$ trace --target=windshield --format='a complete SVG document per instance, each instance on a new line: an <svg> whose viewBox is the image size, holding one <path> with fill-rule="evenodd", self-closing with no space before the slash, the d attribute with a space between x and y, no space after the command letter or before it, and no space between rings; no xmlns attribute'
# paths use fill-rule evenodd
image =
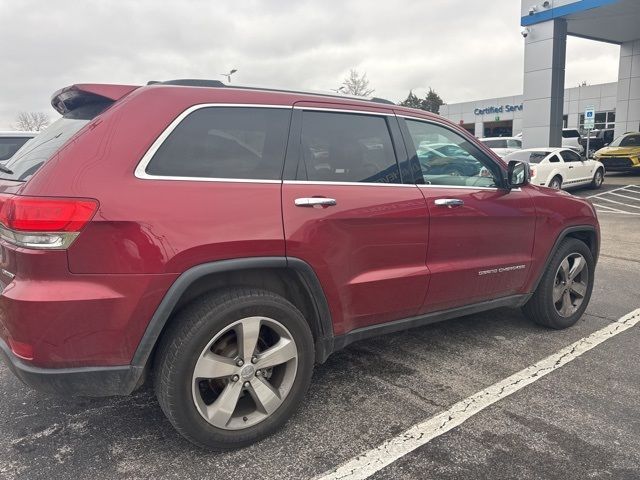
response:
<svg viewBox="0 0 640 480"><path fill-rule="evenodd" d="M104 110L110 103L96 103L80 107L70 112L52 124L30 141L24 144L3 166L13 173L0 172L0 178L17 181L26 181L47 161L76 133L92 119Z"/></svg>
<svg viewBox="0 0 640 480"><path fill-rule="evenodd" d="M7 160L16 153L16 151L26 143L32 137L0 137L0 161L4 161Z"/></svg>
<svg viewBox="0 0 640 480"><path fill-rule="evenodd" d="M614 147L640 147L640 134L634 134L630 135L623 135L618 137L611 142L609 146Z"/></svg>
<svg viewBox="0 0 640 480"><path fill-rule="evenodd" d="M514 160L522 161L532 163L540 163L551 152L545 151L521 151L519 152L515 152L507 156L505 160L509 161Z"/></svg>

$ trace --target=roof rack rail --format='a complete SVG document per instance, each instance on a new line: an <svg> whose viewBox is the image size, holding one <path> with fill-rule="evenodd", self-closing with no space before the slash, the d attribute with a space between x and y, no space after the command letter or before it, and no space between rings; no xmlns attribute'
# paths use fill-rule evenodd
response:
<svg viewBox="0 0 640 480"><path fill-rule="evenodd" d="M217 80L195 79L175 79L177 80L159 81L149 81L146 85L166 85L187 86L217 88L230 88L248 90L254 90L274 92L291 93L313 95L337 98L346 98L363 101L367 101L384 104L395 105L395 103L389 100L377 97L365 97L335 93L312 91L296 90L264 87L233 85L229 85Z"/></svg>

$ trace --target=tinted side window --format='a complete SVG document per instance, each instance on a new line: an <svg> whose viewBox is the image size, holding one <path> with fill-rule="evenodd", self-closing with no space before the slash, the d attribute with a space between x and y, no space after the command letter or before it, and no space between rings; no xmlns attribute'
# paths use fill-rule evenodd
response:
<svg viewBox="0 0 640 480"><path fill-rule="evenodd" d="M302 121L301 150L306 170L306 179L313 181L356 182L375 183L401 183L401 178L386 118L382 116L343 113L304 111ZM297 178L305 179L303 174Z"/></svg>
<svg viewBox="0 0 640 480"><path fill-rule="evenodd" d="M518 149L522 148L522 145L520 140L510 139L507 142L509 148L514 148Z"/></svg>
<svg viewBox="0 0 640 480"><path fill-rule="evenodd" d="M499 184L500 172L499 167L477 147L462 136L448 129L431 123L405 119L412 140L415 147L423 178L423 183L437 185L491 187L495 187Z"/></svg>
<svg viewBox="0 0 640 480"><path fill-rule="evenodd" d="M281 178L285 150L291 111L287 109L240 107L206 107L192 112L173 130L154 155L146 169L147 174L163 176L276 180Z"/></svg>
<svg viewBox="0 0 640 480"><path fill-rule="evenodd" d="M556 153L549 158L549 162L552 163L560 163L560 159Z"/></svg>
<svg viewBox="0 0 640 480"><path fill-rule="evenodd" d="M565 162L579 162L581 161L581 157L576 153L572 151L568 150L564 150L559 153Z"/></svg>

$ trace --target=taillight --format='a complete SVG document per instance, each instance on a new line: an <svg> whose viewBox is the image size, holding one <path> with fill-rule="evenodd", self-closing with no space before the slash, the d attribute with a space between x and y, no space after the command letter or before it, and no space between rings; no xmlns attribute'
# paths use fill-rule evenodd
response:
<svg viewBox="0 0 640 480"><path fill-rule="evenodd" d="M531 167L530 169L530 173L532 178L536 176L536 169L535 167Z"/></svg>
<svg viewBox="0 0 640 480"><path fill-rule="evenodd" d="M0 195L0 238L16 245L28 248L38 248L61 249L67 248L97 211L98 205L97 201L90 199L54 198L44 197L30 197L6 195Z"/></svg>
<svg viewBox="0 0 640 480"><path fill-rule="evenodd" d="M10 337L8 341L9 346L13 353L20 358L27 360L33 360L34 354L33 346L24 342L20 342L15 340Z"/></svg>

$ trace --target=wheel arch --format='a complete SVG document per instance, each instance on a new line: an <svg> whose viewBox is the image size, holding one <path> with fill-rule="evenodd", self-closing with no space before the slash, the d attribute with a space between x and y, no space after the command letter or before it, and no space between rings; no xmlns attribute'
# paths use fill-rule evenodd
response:
<svg viewBox="0 0 640 480"><path fill-rule="evenodd" d="M281 257L254 257L218 261L197 265L182 273L171 286L151 318L134 354L131 365L146 368L150 366L154 351L164 331L177 311L202 295L225 288L251 286L271 291L284 297L300 309L307 320L312 331L316 345L316 359L322 363L328 355L322 347L333 335L332 321L327 301L318 278L310 265L300 259Z"/></svg>
<svg viewBox="0 0 640 480"><path fill-rule="evenodd" d="M538 275L531 290L532 294L536 290L540 282L552 259L553 255L563 240L567 238L575 238L584 242L589 248L596 263L599 255L599 238L597 228L592 225L578 225L564 228L557 237L547 256L544 267Z"/></svg>

